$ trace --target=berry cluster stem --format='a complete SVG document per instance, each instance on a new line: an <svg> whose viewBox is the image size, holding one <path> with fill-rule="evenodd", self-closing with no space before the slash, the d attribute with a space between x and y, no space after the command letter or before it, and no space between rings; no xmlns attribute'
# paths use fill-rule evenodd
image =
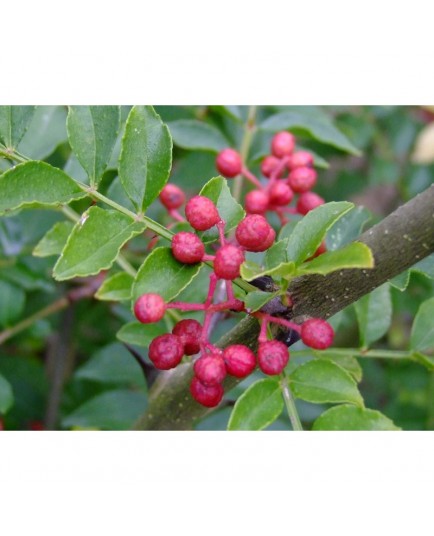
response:
<svg viewBox="0 0 434 536"><path fill-rule="evenodd" d="M262 325L265 325L264 332L265 332L268 323L273 323L278 324L293 330L300 334L301 328L299 325L292 322L283 318L270 315L266 313L259 312L255 312L251 315L261 320L261 333L262 331Z"/></svg>

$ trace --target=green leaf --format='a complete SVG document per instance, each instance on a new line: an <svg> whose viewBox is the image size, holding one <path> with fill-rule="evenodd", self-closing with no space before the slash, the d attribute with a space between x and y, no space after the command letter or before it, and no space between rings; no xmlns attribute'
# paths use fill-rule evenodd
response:
<svg viewBox="0 0 434 536"><path fill-rule="evenodd" d="M241 264L240 271L241 278L247 281L251 281L256 278L263 274L263 268L256 263L252 261L245 261Z"/></svg>
<svg viewBox="0 0 434 536"><path fill-rule="evenodd" d="M134 423L147 407L147 396L143 393L124 390L114 390L99 395L86 402L62 420L62 425L65 429L74 427L83 428L111 430L127 430L131 428Z"/></svg>
<svg viewBox="0 0 434 536"><path fill-rule="evenodd" d="M388 281L393 287L401 291L401 292L405 291L408 286L410 279L410 270L406 270L397 276L393 278Z"/></svg>
<svg viewBox="0 0 434 536"><path fill-rule="evenodd" d="M336 221L350 210L354 205L349 202L331 202L322 205L311 211L300 220L295 227L288 240L288 258L297 264L301 264L305 260L313 255L323 240L327 232Z"/></svg>
<svg viewBox="0 0 434 536"><path fill-rule="evenodd" d="M60 255L74 226L73 222L67 221L62 221L54 224L54 225L44 236L35 247L33 251L33 255L39 257L46 257L54 255Z"/></svg>
<svg viewBox="0 0 434 536"><path fill-rule="evenodd" d="M290 377L291 388L295 397L313 403L350 403L359 406L363 406L363 400L358 390L356 382L350 374L332 361L322 360L314 360L301 365L294 370Z"/></svg>
<svg viewBox="0 0 434 536"><path fill-rule="evenodd" d="M35 111L35 106L0 106L0 142L8 148L11 149L15 149L27 130L31 120Z"/></svg>
<svg viewBox="0 0 434 536"><path fill-rule="evenodd" d="M139 322L132 322L123 326L117 333L117 338L121 341L128 344L147 348L154 338L167 332L167 327L164 323L150 324L143 324Z"/></svg>
<svg viewBox="0 0 434 536"><path fill-rule="evenodd" d="M267 269L276 267L283 263L288 262L287 252L288 242L285 238L285 240L280 240L276 242L265 252L264 261L265 266Z"/></svg>
<svg viewBox="0 0 434 536"><path fill-rule="evenodd" d="M21 288L7 281L0 279L0 297L1 301L0 312L0 326L7 327L13 325L15 321L19 319L24 309L26 295Z"/></svg>
<svg viewBox="0 0 434 536"><path fill-rule="evenodd" d="M362 206L356 206L341 217L332 227L326 237L326 241L327 251L336 250L349 243L359 237L365 225L371 218L370 212Z"/></svg>
<svg viewBox="0 0 434 536"><path fill-rule="evenodd" d="M363 372L361 367L358 361L354 356L349 353L348 355L338 355L333 353L333 347L325 351L311 351L316 358L329 360L336 364L340 367L345 370L354 378L356 382L360 382L363 376Z"/></svg>
<svg viewBox="0 0 434 536"><path fill-rule="evenodd" d="M251 281L256 278L261 276L268 275L276 277L282 277L289 280L295 272L295 264L291 262L282 263L272 268L263 268L257 264L252 261L246 261L241 264L240 270L240 274L242 278L246 281Z"/></svg>
<svg viewBox="0 0 434 536"><path fill-rule="evenodd" d="M134 302L141 294L150 293L156 293L161 295L167 302L173 300L198 274L202 263L192 265L188 265L178 262L172 255L171 248L167 247L161 247L153 250L151 254L146 258L139 270L134 283L132 293Z"/></svg>
<svg viewBox="0 0 434 536"><path fill-rule="evenodd" d="M62 171L46 163L42 162L31 161L16 166L7 171L0 176L0 215L19 208L38 205L47 206L60 206L73 200L85 197L86 193L81 190L77 183Z"/></svg>
<svg viewBox="0 0 434 536"><path fill-rule="evenodd" d="M172 140L167 126L163 124L160 117L151 106L134 106L130 112L126 123L119 164L119 176L125 191L139 212L144 212L157 197L166 183L170 173L172 161Z"/></svg>
<svg viewBox="0 0 434 536"><path fill-rule="evenodd" d="M269 293L271 292L257 291L252 292L248 293L244 300L246 308L253 312L260 310L263 306L274 298L279 295L279 292Z"/></svg>
<svg viewBox="0 0 434 536"><path fill-rule="evenodd" d="M34 160L42 160L52 154L59 145L67 140L66 123L67 112L65 106L38 106L29 127L18 148L21 153Z"/></svg>
<svg viewBox="0 0 434 536"><path fill-rule="evenodd" d="M122 246L133 237L143 232L146 227L144 223L136 222L131 218L117 211L105 210L93 205L76 224L53 270L53 275L56 280L64 280L79 276L83 277L96 274L102 270L110 268L117 257Z"/></svg>
<svg viewBox="0 0 434 536"><path fill-rule="evenodd" d="M359 325L360 339L360 343L362 347L367 348L374 342L378 340L387 333L391 323L392 313L392 306L389 283L386 283L363 297L354 304Z"/></svg>
<svg viewBox="0 0 434 536"><path fill-rule="evenodd" d="M332 430L347 431L394 431L401 430L391 420L378 411L356 407L351 405L342 405L330 409L325 412L315 421L312 429L315 431Z"/></svg>
<svg viewBox="0 0 434 536"><path fill-rule="evenodd" d="M340 270L354 268L374 268L374 259L371 251L368 246L360 242L354 242L345 246L341 249L324 253L319 256L308 263L302 265L297 271L297 275L312 274L316 273L323 275Z"/></svg>
<svg viewBox="0 0 434 536"><path fill-rule="evenodd" d="M282 411L284 406L281 390L279 383L276 379L268 378L260 380L249 386L236 402L230 417L228 425L228 430L261 430L267 427L278 418Z"/></svg>
<svg viewBox="0 0 434 536"><path fill-rule="evenodd" d="M65 142L68 138L66 131L66 108L63 106L38 106L29 127L18 148L20 152L33 160L43 160L49 156L60 144Z"/></svg>
<svg viewBox="0 0 434 536"><path fill-rule="evenodd" d="M141 367L136 361L129 351L121 343L114 343L102 348L93 355L90 358L85 364L78 368L73 377L79 379L84 379L104 383L121 384L125 384L137 387L143 389L146 385Z"/></svg>
<svg viewBox="0 0 434 536"><path fill-rule="evenodd" d="M238 204L232 196L226 180L223 177L219 176L209 180L203 187L200 192L200 195L208 198L213 201L217 208L220 216L226 223L225 230L227 232L234 228L245 216L245 212L240 204ZM218 231L215 225L212 229L199 234L204 242L214 241L218 239Z"/></svg>
<svg viewBox="0 0 434 536"><path fill-rule="evenodd" d="M413 359L424 366L430 371L434 371L434 357L426 355L420 352L414 352L411 354L411 358Z"/></svg>
<svg viewBox="0 0 434 536"><path fill-rule="evenodd" d="M174 144L184 149L193 150L201 150L214 152L216 153L229 146L229 143L217 128L209 124L195 120L176 120L168 123L169 128L172 136Z"/></svg>
<svg viewBox="0 0 434 536"><path fill-rule="evenodd" d="M23 354L19 355L5 355L4 352L0 359L0 373L12 387L14 398L14 404L8 411L8 415L7 425L8 429L23 430L33 420L40 420L46 410L47 404L47 396L49 392L49 384L43 362L40 358L33 357L29 357Z"/></svg>
<svg viewBox="0 0 434 536"><path fill-rule="evenodd" d="M427 300L420 306L413 323L410 340L410 346L412 350L426 350L434 347L434 324L433 320L434 316L434 298Z"/></svg>
<svg viewBox="0 0 434 536"><path fill-rule="evenodd" d="M432 254L427 257L413 266L410 270L415 271L421 273L427 277L431 279L434 279L434 254Z"/></svg>
<svg viewBox="0 0 434 536"><path fill-rule="evenodd" d="M282 112L269 117L262 122L260 129L276 132L282 130L291 130L294 134L310 135L313 139L341 150L348 153L360 156L360 152L349 140L343 133L334 126L331 119L320 108L311 106L297 106L288 111Z"/></svg>
<svg viewBox="0 0 434 536"><path fill-rule="evenodd" d="M13 393L12 388L9 382L0 374L0 414L6 414L7 412L12 406L14 402L14 397Z"/></svg>
<svg viewBox="0 0 434 536"><path fill-rule="evenodd" d="M278 240L280 241L285 240L287 244L289 242L286 240L290 237L295 228L298 223L302 220L303 216L299 215L294 215L291 220L291 221L287 223L282 227L281 228L278 234Z"/></svg>
<svg viewBox="0 0 434 536"><path fill-rule="evenodd" d="M95 294L95 298L105 301L117 301L130 300L131 298L132 286L134 282L134 277L129 274L124 272L119 272L107 278Z"/></svg>
<svg viewBox="0 0 434 536"><path fill-rule="evenodd" d="M97 184L107 166L116 141L120 126L120 106L70 106L67 119L67 126L68 136L71 147L77 158L89 176L91 185Z"/></svg>

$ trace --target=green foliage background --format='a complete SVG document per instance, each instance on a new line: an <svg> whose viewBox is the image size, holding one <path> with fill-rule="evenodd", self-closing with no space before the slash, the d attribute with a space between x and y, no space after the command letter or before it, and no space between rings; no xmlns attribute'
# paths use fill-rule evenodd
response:
<svg viewBox="0 0 434 536"><path fill-rule="evenodd" d="M0 412L6 430L25 430L35 428L46 419L48 407L59 404L59 417L53 427L60 429L128 429L147 405L147 385L140 367L115 334L124 326L122 340L132 344L147 360L146 351L139 345L128 303L99 300L88 299L77 302L64 311L37 322L0 346ZM394 106L316 107L265 106L258 109L256 122L260 127L255 133L248 156L249 167L258 172L261 157L267 154L273 131L289 128L295 133L300 146L315 153L319 174L317 192L328 201L351 201L362 207L341 230L371 225L434 182L434 164L415 164L411 158L418 135L434 117L423 108ZM67 293L75 285L67 281L54 281L51 275L57 257L33 256L33 249L57 221L60 235L65 217L57 210L31 209L0 218L0 330L6 330ZM409 350L413 322L422 303L434 295L434 263L432 259L335 316L332 321L337 333L336 346L357 348L364 347L399 351ZM196 194L209 179L216 176L215 154L226 146L240 147L249 110L242 106L158 106L154 108L168 126L174 142L173 163L170 181L181 186L190 194ZM381 411L403 430L434 430L434 372L414 361L386 359L354 359L348 355L345 366L361 379L359 388L367 407ZM89 180L85 170L72 151L66 130L67 107L41 106L36 108L27 133L17 132L18 151L30 158L43 160L85 183ZM91 180L100 183L99 191L133 210L121 186L117 171L121 140L130 108L122 106L119 133L104 173L93 169ZM223 430L227 428L233 403L246 388L262 376L255 373L226 396L227 404L195 425L197 430ZM124 253L132 264L140 265L144 258L150 233L131 239ZM307 428L330 405L296 401L301 417ZM202 269L194 283L181 292L179 299L197 301L201 292L206 293L207 273ZM146 214L164 224L170 223L161 205L155 201ZM219 324L214 334L215 340L238 322L234 317ZM267 430L285 430L289 428L287 418L281 415ZM60 359L64 366L65 384L59 391L57 366ZM70 205L79 213L87 208L88 201L80 199ZM50 246L56 254L63 242L56 233ZM0 173L6 171L13 165L7 158L0 159ZM338 238L332 229L327 238L329 249ZM434 343L423 351L429 356L433 356ZM307 356L296 363L310 362L313 356ZM167 327L156 325L155 335ZM120 269L115 267L110 272L116 274ZM423 330L432 329L429 322Z"/></svg>

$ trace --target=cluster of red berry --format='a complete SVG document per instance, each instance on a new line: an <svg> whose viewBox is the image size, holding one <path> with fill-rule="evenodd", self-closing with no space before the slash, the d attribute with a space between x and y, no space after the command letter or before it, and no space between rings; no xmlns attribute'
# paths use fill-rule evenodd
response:
<svg viewBox="0 0 434 536"><path fill-rule="evenodd" d="M172 332L158 336L150 344L148 356L157 369L166 370L176 367L185 356L200 355L194 362L194 375L190 388L193 398L204 406L211 407L218 405L224 394L222 383L227 374L240 378L246 377L258 366L265 374L274 375L281 374L289 360L289 349L282 341L268 340L267 328L270 323L280 324L299 333L304 343L314 348L324 349L332 344L334 334L330 325L322 319L311 319L299 325L282 318L262 312L252 313L261 323L257 356L246 346L237 344L221 349L209 343L213 315L224 311L250 313L245 307L245 303L235 297L232 281L240 276L240 268L245 259L245 251L263 252L273 244L276 236L275 232L264 216L265 210L261 214L249 209L248 194L246 198L247 215L236 227L234 238L230 239L225 236L225 225L214 203L207 197L197 195L188 201L185 207L185 218L195 231L207 231L216 225L219 235L219 245L213 255L207 253L203 242L196 232L180 231L173 236L171 246L173 255L180 263L191 264L208 261L212 263L208 293L204 303L165 302L159 294L144 294L135 301L134 312L137 319L144 324L161 321L167 309L177 309L183 311L204 311L203 325L192 319L183 319L175 325ZM276 135L272 141L273 156L265 157L268 164L262 167L269 170L271 157L276 167L268 173L269 183L265 188L256 180L262 188L249 193L258 192L267 196L266 210L282 210L283 204L276 203L277 190L289 192L291 199L285 194L286 204L292 200L293 191L300 192L301 186L292 187L280 178L285 167L292 166L289 183L313 186L317 177L305 152L293 153L292 159L299 163L304 162L305 166L290 164L294 141L291 134L284 132ZM167 184L160 194L160 200L173 218L179 221L185 221L178 209L187 201L184 192L174 184ZM217 168L227 177L249 173L243 166L239 154L231 149L226 149L217 156ZM227 298L215 304L214 294L220 281ZM304 170L302 176L310 176L309 182L291 173L299 169ZM324 202L319 197L316 206Z"/></svg>
<svg viewBox="0 0 434 536"><path fill-rule="evenodd" d="M279 217L282 225L288 221L288 214L306 214L325 202L322 198L311 191L317 180L317 174L313 167L314 160L311 154L305 151L295 151L295 138L290 132L282 131L273 136L271 143L271 154L266 156L261 162L261 172L266 181L265 185L243 164L240 154L232 148L225 149L218 154L216 164L218 171L227 178L233 178L238 175L242 175L257 187L245 195L245 207L248 214L264 214L268 211L274 211ZM299 195L294 207L287 206Z"/></svg>

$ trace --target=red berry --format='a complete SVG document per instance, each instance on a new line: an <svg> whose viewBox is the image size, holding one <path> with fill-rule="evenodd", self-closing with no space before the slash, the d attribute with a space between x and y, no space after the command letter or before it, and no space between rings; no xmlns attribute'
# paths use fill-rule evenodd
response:
<svg viewBox="0 0 434 536"><path fill-rule="evenodd" d="M317 318L311 318L303 323L301 327L301 336L303 343L315 349L323 350L332 345L334 336L334 331L331 325L324 320Z"/></svg>
<svg viewBox="0 0 434 536"><path fill-rule="evenodd" d="M296 205L296 209L300 214L305 215L310 211L325 203L324 199L319 196L313 192L305 192L300 195Z"/></svg>
<svg viewBox="0 0 434 536"><path fill-rule="evenodd" d="M45 427L43 422L41 421L31 421L29 424L29 429L33 431L41 431L45 430Z"/></svg>
<svg viewBox="0 0 434 536"><path fill-rule="evenodd" d="M264 158L261 164L261 171L264 176L268 178L273 174L278 166L280 166L280 159L272 155L269 155ZM278 174L278 178L280 178L283 170L280 170L282 171Z"/></svg>
<svg viewBox="0 0 434 536"><path fill-rule="evenodd" d="M193 377L190 387L190 391L193 398L199 403L204 406L209 407L214 407L218 405L223 398L224 390L221 384L213 386L205 386L197 377Z"/></svg>
<svg viewBox="0 0 434 536"><path fill-rule="evenodd" d="M264 214L268 208L269 202L269 195L265 191L261 190L254 190L247 193L245 199L245 206L247 213L252 214Z"/></svg>
<svg viewBox="0 0 434 536"><path fill-rule="evenodd" d="M193 319L184 319L177 323L174 327L172 331L173 334L179 337L184 348L184 354L189 356L198 353L200 349L200 340L202 332L202 325L197 321Z"/></svg>
<svg viewBox="0 0 434 536"><path fill-rule="evenodd" d="M317 249L314 254L309 260L310 260L319 256L326 252L327 252L326 244L324 240Z"/></svg>
<svg viewBox="0 0 434 536"><path fill-rule="evenodd" d="M215 255L214 264L214 272L219 278L227 280L232 280L240 276L240 267L244 260L244 253L239 247L232 245L225 245L220 248Z"/></svg>
<svg viewBox="0 0 434 536"><path fill-rule="evenodd" d="M248 215L238 224L236 230L236 238L239 244L249 251L256 252L264 251L270 247L275 238L275 233L273 229L262 215L256 214Z"/></svg>
<svg viewBox="0 0 434 536"><path fill-rule="evenodd" d="M228 178L232 178L241 173L242 167L242 162L240 154L235 150L230 148L226 148L219 153L216 159L216 166L219 172L224 176Z"/></svg>
<svg viewBox="0 0 434 536"><path fill-rule="evenodd" d="M245 302L242 302L244 301L237 299L233 299L235 300L231 301L230 310L234 312L239 312L246 311L245 308Z"/></svg>
<svg viewBox="0 0 434 536"><path fill-rule="evenodd" d="M225 363L221 355L217 353L201 356L194 364L194 373L201 383L207 386L212 386L221 384L226 375L226 370Z"/></svg>
<svg viewBox="0 0 434 536"><path fill-rule="evenodd" d="M180 338L172 334L165 334L157 337L150 343L148 355L155 367L161 370L168 370L177 366L180 362L184 354L184 349Z"/></svg>
<svg viewBox="0 0 434 536"><path fill-rule="evenodd" d="M290 158L288 164L289 169L292 170L301 167L309 167L313 166L314 161L313 157L309 152L305 151L298 151L293 153Z"/></svg>
<svg viewBox="0 0 434 536"><path fill-rule="evenodd" d="M220 221L220 217L216 206L211 200L203 196L195 196L189 200L186 206L185 211L186 217L191 226L198 231L204 231L209 229Z"/></svg>
<svg viewBox="0 0 434 536"><path fill-rule="evenodd" d="M228 374L238 378L243 378L252 373L256 365L256 359L255 355L247 346L241 345L231 345L224 349L223 357Z"/></svg>
<svg viewBox="0 0 434 536"><path fill-rule="evenodd" d="M290 132L283 131L274 135L271 142L271 148L273 155L279 158L290 155L293 152L295 144L295 138Z"/></svg>
<svg viewBox="0 0 434 536"><path fill-rule="evenodd" d="M160 194L159 198L162 204L169 210L176 209L180 207L185 201L185 195L183 191L177 186L173 184L166 184Z"/></svg>
<svg viewBox="0 0 434 536"><path fill-rule="evenodd" d="M315 170L311 168L305 167L299 167L290 172L288 178L288 185L292 188L294 192L301 193L305 192L312 189L315 186L317 178L317 174Z"/></svg>
<svg viewBox="0 0 434 536"><path fill-rule="evenodd" d="M267 375L278 375L283 371L289 360L289 352L287 347L283 342L275 340L271 340L259 344L258 353L258 361L260 369Z"/></svg>
<svg viewBox="0 0 434 536"><path fill-rule="evenodd" d="M136 301L134 305L134 313L138 321L144 323L152 323L157 322L163 318L166 310L166 304L163 299L159 294L149 293L140 296Z"/></svg>
<svg viewBox="0 0 434 536"><path fill-rule="evenodd" d="M270 196L270 204L279 206L283 206L289 204L292 200L294 194L290 187L286 183L279 181L272 185L269 192Z"/></svg>
<svg viewBox="0 0 434 536"><path fill-rule="evenodd" d="M205 248L203 243L197 235L191 232L179 232L172 237L172 252L175 258L179 261L186 264L192 264L200 262L205 253Z"/></svg>

